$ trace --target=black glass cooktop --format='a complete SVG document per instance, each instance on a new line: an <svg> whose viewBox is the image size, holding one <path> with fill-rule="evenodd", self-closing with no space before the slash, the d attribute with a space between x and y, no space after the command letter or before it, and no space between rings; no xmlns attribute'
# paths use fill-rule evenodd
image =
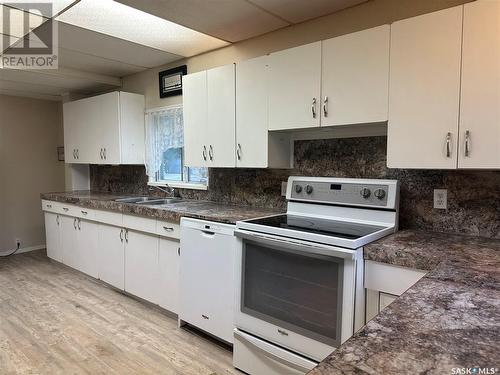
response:
<svg viewBox="0 0 500 375"><path fill-rule="evenodd" d="M357 239L378 231L385 228L381 226L370 225L323 219L289 215L284 214L275 216L247 221L249 223L263 225L278 228L331 236L346 239Z"/></svg>

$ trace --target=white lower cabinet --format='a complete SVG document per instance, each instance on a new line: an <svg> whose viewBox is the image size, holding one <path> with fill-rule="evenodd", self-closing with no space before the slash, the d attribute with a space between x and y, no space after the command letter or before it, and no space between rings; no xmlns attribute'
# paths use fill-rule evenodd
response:
<svg viewBox="0 0 500 375"><path fill-rule="evenodd" d="M99 278L103 281L121 290L125 290L125 264L124 241L124 228L104 224L100 224L99 227L98 256Z"/></svg>
<svg viewBox="0 0 500 375"><path fill-rule="evenodd" d="M66 216L61 216L61 244L63 251L63 260L64 264L96 278L98 277L97 261L98 227L96 223L78 218Z"/></svg>
<svg viewBox="0 0 500 375"><path fill-rule="evenodd" d="M180 245L179 240L160 238L159 243L159 306L174 313L178 313L179 283L179 267Z"/></svg>
<svg viewBox="0 0 500 375"><path fill-rule="evenodd" d="M68 216L60 216L61 243L63 256L63 263L73 268L77 268L77 244L77 218Z"/></svg>
<svg viewBox="0 0 500 375"><path fill-rule="evenodd" d="M46 242L47 256L59 262L63 262L63 248L61 244L61 232L60 227L61 223L61 219L59 215L54 213L46 212L44 214L45 220L46 238Z"/></svg>
<svg viewBox="0 0 500 375"><path fill-rule="evenodd" d="M159 236L151 235L137 231L125 229L125 291L155 304L159 304L160 297L159 288Z"/></svg>
<svg viewBox="0 0 500 375"><path fill-rule="evenodd" d="M98 225L97 223L81 219L78 219L77 227L78 229L77 234L76 255L77 265L76 269L89 275L95 278L98 278L98 263L97 259L98 241Z"/></svg>

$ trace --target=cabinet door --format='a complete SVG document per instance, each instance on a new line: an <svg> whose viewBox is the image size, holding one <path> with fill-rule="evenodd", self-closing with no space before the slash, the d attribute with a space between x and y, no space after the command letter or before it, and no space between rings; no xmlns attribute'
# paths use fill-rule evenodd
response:
<svg viewBox="0 0 500 375"><path fill-rule="evenodd" d="M99 152L99 159L98 163L103 164L120 164L120 96L119 92L113 92L96 97L96 113L100 114L95 120L98 124L97 131L94 139L95 141L96 152ZM102 149L102 160L101 157L101 147ZM96 149L98 145L100 149Z"/></svg>
<svg viewBox="0 0 500 375"><path fill-rule="evenodd" d="M47 256L50 258L55 260L59 262L63 262L63 255L61 243L60 219L59 215L52 213L46 212L44 213L45 219L46 240Z"/></svg>
<svg viewBox="0 0 500 375"><path fill-rule="evenodd" d="M389 61L390 33L390 25L385 25L378 27L322 41L322 89L321 126L344 125L349 124L383 122L388 118Z"/></svg>
<svg viewBox="0 0 500 375"><path fill-rule="evenodd" d="M268 56L264 56L241 62L236 65L236 128L237 166L249 168L266 168L268 165L268 77Z"/></svg>
<svg viewBox="0 0 500 375"><path fill-rule="evenodd" d="M179 265L180 245L179 241L162 238L160 238L159 243L159 305L163 308L175 313L178 313L178 299L179 277Z"/></svg>
<svg viewBox="0 0 500 375"><path fill-rule="evenodd" d="M207 135L209 155L207 166L216 167L235 167L235 64L225 65L207 71Z"/></svg>
<svg viewBox="0 0 500 375"><path fill-rule="evenodd" d="M120 92L120 137L121 143L120 147L121 151L121 164L144 164L145 160L145 128L144 124L145 118L145 99L143 95L133 94L132 93Z"/></svg>
<svg viewBox="0 0 500 375"><path fill-rule="evenodd" d="M124 290L124 270L125 266L124 243L124 229L117 227L103 224L99 224L98 255L98 273L101 280L119 289Z"/></svg>
<svg viewBox="0 0 500 375"><path fill-rule="evenodd" d="M65 154L65 163L79 163L77 152L77 148L81 148L80 139L80 134L83 112L81 107L78 102L68 102L63 105L64 138Z"/></svg>
<svg viewBox="0 0 500 375"><path fill-rule="evenodd" d="M270 54L269 60L269 130L280 130L316 127L320 126L320 95L321 73L321 41L310 44Z"/></svg>
<svg viewBox="0 0 500 375"><path fill-rule="evenodd" d="M462 7L460 6L392 23L391 29L391 47L388 136L388 166L392 168L431 168L454 169L457 165L458 121L459 107L462 18Z"/></svg>
<svg viewBox="0 0 500 375"><path fill-rule="evenodd" d="M158 305L159 301L159 286L158 271L159 267L158 244L159 240L157 236L153 236L131 230L126 230L125 257L125 291L138 297Z"/></svg>
<svg viewBox="0 0 500 375"><path fill-rule="evenodd" d="M90 221L79 219L77 222L77 228L76 249L75 264L72 266L81 272L98 279L98 261L97 257L98 249L98 224Z"/></svg>
<svg viewBox="0 0 500 375"><path fill-rule="evenodd" d="M459 168L500 168L500 1L493 1L481 0L464 5L464 16L462 70L460 129L460 139L458 163Z"/></svg>
<svg viewBox="0 0 500 375"><path fill-rule="evenodd" d="M197 72L183 77L183 109L184 131L184 165L192 167L204 167L208 156L208 152L206 139L207 135L207 71Z"/></svg>
<svg viewBox="0 0 500 375"><path fill-rule="evenodd" d="M78 250L77 231L77 219L73 217L65 216L60 216L61 243L63 255L63 263L73 268L77 268L78 264Z"/></svg>

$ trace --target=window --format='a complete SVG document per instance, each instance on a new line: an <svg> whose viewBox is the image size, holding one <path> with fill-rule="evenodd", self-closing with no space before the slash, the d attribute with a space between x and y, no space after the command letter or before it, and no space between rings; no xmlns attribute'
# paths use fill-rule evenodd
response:
<svg viewBox="0 0 500 375"><path fill-rule="evenodd" d="M173 187L188 187L202 189L206 189L208 177L207 168L188 168L183 164L184 159L183 114L181 105L149 110L146 115L146 172L149 178L149 183L155 185L163 185L167 184Z"/></svg>

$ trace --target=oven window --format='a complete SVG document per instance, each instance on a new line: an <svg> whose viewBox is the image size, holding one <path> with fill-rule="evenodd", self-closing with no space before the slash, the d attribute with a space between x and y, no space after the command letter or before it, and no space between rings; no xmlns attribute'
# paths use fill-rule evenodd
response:
<svg viewBox="0 0 500 375"><path fill-rule="evenodd" d="M342 300L343 259L310 254L304 252L298 253L271 247L247 240L243 249L242 312L289 330L332 346L337 346L340 342L340 331Z"/></svg>

